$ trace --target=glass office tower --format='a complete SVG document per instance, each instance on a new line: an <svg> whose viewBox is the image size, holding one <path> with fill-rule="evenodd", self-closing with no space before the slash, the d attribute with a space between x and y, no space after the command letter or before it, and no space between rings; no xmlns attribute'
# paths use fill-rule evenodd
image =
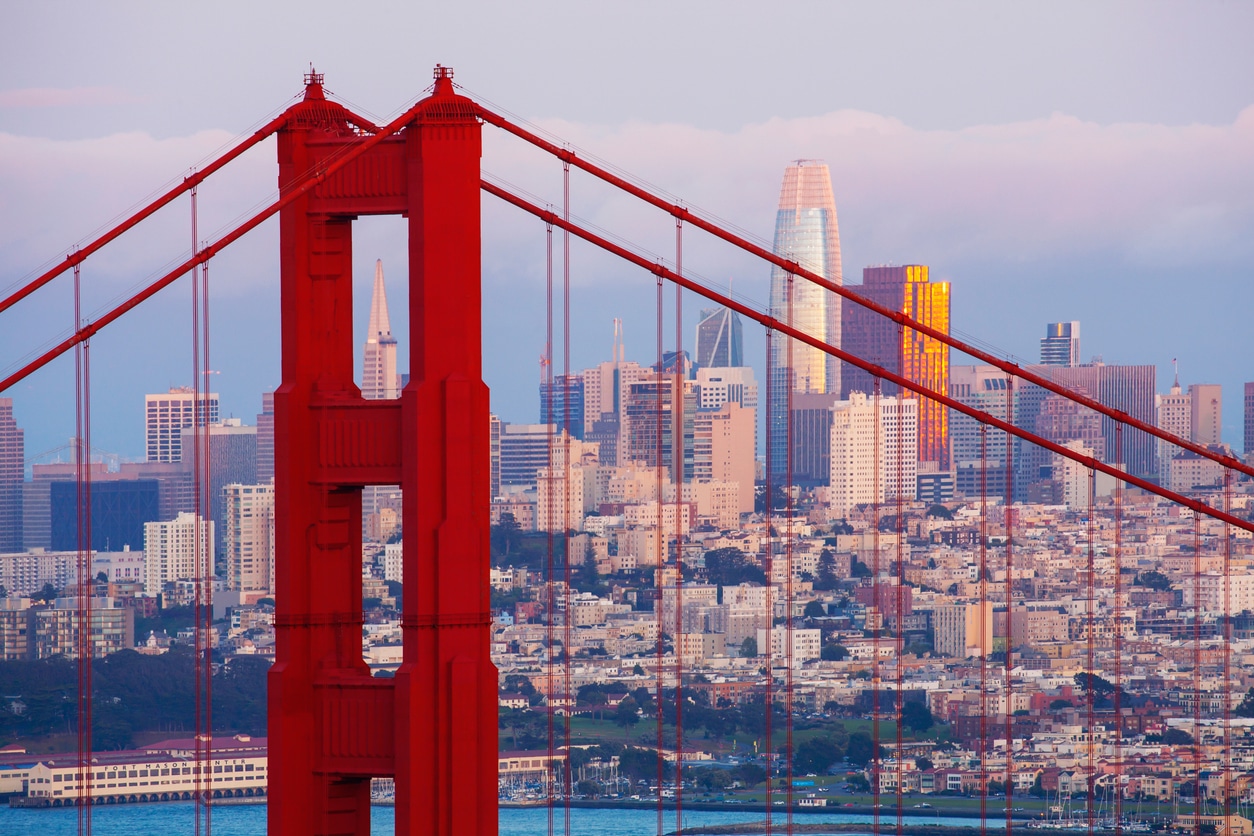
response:
<svg viewBox="0 0 1254 836"><path fill-rule="evenodd" d="M842 275L837 216L828 167L821 161L799 160L786 168L781 189L774 239L774 252L835 283L842 284ZM770 342L768 361L768 381L772 404L768 414L768 442L772 480L780 481L786 476L789 393L840 393L841 363L818 349L777 335ZM772 316L835 347L840 345L840 296L800 278L794 278L780 268L773 268L770 303Z"/></svg>

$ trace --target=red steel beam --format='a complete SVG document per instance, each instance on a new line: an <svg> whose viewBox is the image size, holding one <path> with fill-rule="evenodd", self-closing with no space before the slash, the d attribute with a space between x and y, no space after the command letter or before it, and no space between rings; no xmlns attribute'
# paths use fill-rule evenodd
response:
<svg viewBox="0 0 1254 836"><path fill-rule="evenodd" d="M931 391L922 385L839 348L696 282L579 226L484 179L481 183L482 190L556 227L567 231L600 248L648 271L741 314L767 327L856 366L878 377L956 410L983 423L1013 435L1085 466L1220 521L1254 533L1254 523L1169 490L1147 480L1122 471L1093 457L1084 456L944 394ZM1059 394L1075 399L1074 395L1064 389Z"/></svg>
<svg viewBox="0 0 1254 836"><path fill-rule="evenodd" d="M480 118L508 132L663 211L792 274L805 279L883 316L1006 372L1080 404L1112 419L1250 476L1254 476L1254 466L1246 465L1235 458L1217 453L1204 446L1184 439L1076 392L1043 376L1001 358L939 330L915 321L905 314L869 300L834 282L741 237L675 203L671 203L580 157L568 149L560 147L517 125L480 105Z"/></svg>
<svg viewBox="0 0 1254 836"><path fill-rule="evenodd" d="M321 169L307 172L302 180L287 193L198 252L193 256L96 320L79 328L70 336L0 381L0 392L5 391L78 344L88 339L223 250L323 182L332 175L414 119L419 109L419 102L369 137ZM158 208L154 203L92 243L93 252L150 214ZM36 289L35 285L41 281L45 283L67 267L80 262L90 253L84 249L67 258L67 264L47 273L10 298L16 301ZM272 133L284 123L280 117L265 127ZM236 147L214 163L222 162L228 156L238 156L244 148ZM222 166L212 165L199 174L201 179ZM1 314L10 300L5 300L6 304L0 305ZM190 188L188 181L177 189Z"/></svg>

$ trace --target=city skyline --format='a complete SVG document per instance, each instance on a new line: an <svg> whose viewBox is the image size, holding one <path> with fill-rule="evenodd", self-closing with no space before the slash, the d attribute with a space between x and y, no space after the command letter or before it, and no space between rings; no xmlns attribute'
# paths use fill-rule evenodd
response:
<svg viewBox="0 0 1254 836"><path fill-rule="evenodd" d="M20 522L24 551L0 553L0 655L13 682L0 731L1 785L33 754L14 806L59 806L95 792L116 802L195 800L149 774L197 776L196 830L210 822L210 798L265 794L269 832L372 829L372 804L394 801L396 831L495 834L501 801L547 802L549 821L573 799L649 801L682 832L684 797L742 804L763 784L766 819L869 790L876 829L892 795L900 831L909 793L978 795L981 830L1004 798L1005 827L1072 797L1094 831L1156 799L1196 832L1254 798L1254 695L1254 483L1221 457L1251 421L1254 183L1254 8L1059 4L989 10L974 0L742 11L709 1L618 10L519 7L492 0L473 10L343 10L310 3L220 10L188 39L203 13L120 5L112 17L22 8L0 42L0 283L19 288L52 263L55 281L6 308L0 366L36 368L0 397L0 538ZM172 203L124 230L120 245L59 261L74 239L173 177ZM900 373L897 394L812 344L818 339ZM958 417L965 403L1002 411L1022 440ZM108 309L165 273L171 286L113 323ZM1178 456L1144 430L1155 420L1191 439ZM240 135L259 142L220 176L211 169ZM194 729L189 738L133 750L152 730ZM233 734L236 764L218 764L214 731ZM898 329L865 314L860 295L891 309ZM101 460L50 464L86 444ZM77 706L79 760L65 749ZM925 398L929 387L958 401L953 411ZM1254 821L1223 817L1224 829L1254 832ZM949 335L995 368L946 348ZM194 700L181 683L194 647ZM139 430L144 462L125 450Z"/></svg>
<svg viewBox="0 0 1254 836"><path fill-rule="evenodd" d="M1007 10L1005 24L1053 34L1049 52L1068 51L1075 61L1032 63L1035 40L990 38L997 25L913 6L913 17L866 9L820 13L815 31L844 31L861 62L831 64L825 51L785 50L756 40L783 21L726 21L732 42L766 50L776 71L764 74L726 61L682 68L696 88L627 84L626 77L659 72L632 60L633 74L605 74L601 54L580 56L581 85L602 84L595 98L542 83L466 39L418 45L413 64L399 68L374 46L379 33L360 20L346 21L343 31L369 35L370 51L340 47L327 33L304 32L308 47L283 36L279 53L255 48L216 80L211 97L183 97L198 84L178 65L168 73L134 72L136 59L164 56L156 37L131 55L102 54L98 36L118 20L92 22L94 12L49 26L45 9L22 9L3 62L7 84L0 92L0 183L10 200L0 209L7 233L0 272L21 276L251 125L294 91L309 60L326 72L330 91L354 89L367 108L385 112L424 85L428 67L437 61L456 67L459 82L510 106L570 142L769 238L781 166L800 156L827 159L841 202L843 257L851 269L882 263L924 263L959 291L952 311L956 327L1023 359L1036 360L1042 322L1084 320L1085 350L1110 362L1154 364L1164 380L1175 356L1188 379L1221 383L1231 393L1252 376L1245 353L1229 349L1249 292L1251 199L1254 60L1239 48L1222 49L1254 14L1246 9L1140 10L1133 40L1118 13L1063 2L1046 11ZM215 261L215 389L222 392L226 415L255 415L257 394L277 385L277 285L274 252L263 231ZM525 221L488 205L485 228L496 256L485 260L485 334L506 334L525 351L498 351L487 380L501 413L535 414L534 359L544 339L538 328L529 343L512 322L542 322L543 249ZM137 439L123 426L135 394L193 382L180 331L186 296L174 289L133 318L154 343L173 347L157 356L127 341L102 337L94 389L97 447L135 456ZM612 316L625 318L630 358L648 365L654 325L635 272L599 261L574 247L572 365L585 368L598 358ZM65 390L52 372L12 395L32 452L64 445L73 428L60 418ZM367 327L371 268L380 257L389 265L387 292L399 304L406 297L404 260L388 224L364 220L356 244L358 329ZM206 232L255 203L273 183L269 150L248 158L226 187L201 200ZM689 247L687 265L705 275L733 279L737 294L766 305L769 279L760 267ZM146 272L141 251L125 249L84 273L89 312ZM547 181L519 171L517 151L489 131L483 166L554 198ZM90 65L89 73L24 58L51 30ZM583 217L614 211L576 177L573 209ZM671 251L670 233L632 221L630 237L664 255ZM30 327L64 328L63 307L38 303L28 310ZM288 22L264 15L253 28L220 34L224 42L252 41ZM903 43L916 44L889 73L855 69ZM1224 440L1241 443L1240 402L1231 394L1225 404ZM173 11L134 22L150 31L181 31L181 15ZM710 10L696 3L665 35L683 37ZM33 336L25 324L0 339L7 358L25 353L13 342ZM936 62L937 36L969 47ZM407 336L408 312L398 304L391 323L397 340ZM761 330L745 332L746 356L763 356ZM703 301L686 297L685 333L690 335ZM114 370L138 368L142 362L153 375L141 384ZM452 26L467 13L442 9L435 19ZM841 68L833 84L814 83L828 65ZM990 54L1003 60L996 80L985 71ZM936 80L925 96L918 78ZM1177 293L1186 276L1192 294Z"/></svg>

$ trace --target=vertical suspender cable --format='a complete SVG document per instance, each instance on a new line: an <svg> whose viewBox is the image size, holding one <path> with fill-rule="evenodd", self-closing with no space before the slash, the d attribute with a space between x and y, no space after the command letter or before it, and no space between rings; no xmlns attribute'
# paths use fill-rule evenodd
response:
<svg viewBox="0 0 1254 836"><path fill-rule="evenodd" d="M1122 672L1123 632L1124 626L1122 600L1122 510L1123 486L1121 481L1116 479L1114 489L1114 630L1113 643L1114 691L1112 696L1115 725L1114 756L1114 783L1113 816L1117 836L1122 833L1122 805L1123 797L1122 774L1122 755L1124 727L1122 712L1122 693L1123 689ZM1115 423L1115 461L1117 468L1123 464L1123 423Z"/></svg>
<svg viewBox="0 0 1254 836"><path fill-rule="evenodd" d="M1086 738L1087 756L1087 793L1086 812L1087 826L1091 836L1095 829L1096 773L1096 747L1097 739L1095 717L1095 696L1096 668L1095 655L1096 613L1095 550L1096 526L1095 522L1096 506L1096 471L1090 468L1088 474L1087 572L1088 587L1086 621L1087 633L1087 652L1086 665L1088 673L1087 690L1087 733Z"/></svg>
<svg viewBox="0 0 1254 836"><path fill-rule="evenodd" d="M91 633L91 500L90 491L89 388L88 357L85 342L75 346L75 408L76 436L75 455L76 471L77 595L75 616L78 622L76 640L78 686L78 799L77 821L79 833L89 836L92 830L92 785L94 776L92 730ZM82 329L80 265L74 265L73 304L75 330Z"/></svg>
<svg viewBox="0 0 1254 836"><path fill-rule="evenodd" d="M882 456L882 406L881 399L882 381L878 376L874 380L872 421L874 442L874 469L872 489L872 541L873 547L871 585L871 607L867 609L868 617L873 613L872 642L871 710L872 716L871 752L870 761L872 773L871 786L873 806L873 833L880 833L881 749L880 744L881 684L880 667L880 642L883 619L880 597L879 577L881 569L881 553L879 533L880 505L886 475Z"/></svg>
<svg viewBox="0 0 1254 836"><path fill-rule="evenodd" d="M978 587L979 591L977 624L978 628L979 665L980 735L979 741L980 761L980 829L982 834L987 832L988 768L988 751L987 728L988 706L987 659L989 651L988 642L992 627L987 623L990 609L987 590L988 568L987 560L988 518L987 474L988 462L987 438L988 424L980 423L981 460L980 465L981 498L980 503L980 520L978 554Z"/></svg>
<svg viewBox="0 0 1254 836"><path fill-rule="evenodd" d="M212 790L211 765L208 761L212 746L206 746L205 709L205 677L204 658L206 633L203 629L204 618L205 580L203 572L202 518L204 513L204 484L202 480L201 443L202 366L200 360L201 345L200 330L200 272L193 266L191 273L192 397L191 418L193 501L194 518L193 527L193 628L195 655L194 662L195 693L194 698L195 721L194 740L195 767L205 780L203 788L199 785L194 809L194 834L202 834L202 810ZM193 187L190 192L192 247L194 255L198 246L198 189Z"/></svg>
<svg viewBox="0 0 1254 836"><path fill-rule="evenodd" d="M896 413L892 438L896 468L895 485L896 500L895 515L896 549L895 626L896 692L895 696L896 736L896 749L894 754L896 790L896 836L903 836L904 826L904 757L903 734L904 700L904 642L903 619L904 597L904 549L905 531L903 517L904 512L903 459L907 452L905 448L905 435L903 431L906 391L899 388L897 396ZM905 376L905 328L899 324L897 341L898 351L898 374ZM911 455L918 455L911 450Z"/></svg>
<svg viewBox="0 0 1254 836"><path fill-rule="evenodd" d="M563 510L562 523L565 608L563 622L563 690L567 704L563 719L564 747L567 767L564 772L564 835L571 836L571 797L573 790L571 763L571 713L575 707L571 690L572 642L571 550L570 521L572 514L572 496L570 488L573 466L571 458L570 369L570 232L563 229L563 374L561 388L563 395L563 431L560 436L562 451L562 494L560 506ZM569 223L570 211L569 188L570 171L569 162L563 161L563 217Z"/></svg>
<svg viewBox="0 0 1254 836"><path fill-rule="evenodd" d="M768 384L767 389L768 441L766 452L764 518L765 531L763 561L765 583L763 592L764 608L763 618L765 629L763 646L756 647L758 654L765 657L763 692L763 754L766 766L765 799L765 833L769 836L773 831L773 807L772 768L774 764L771 754L773 696L772 649L773 613L772 591L773 553L773 532L772 523L774 499L776 455L775 444L781 429L773 424L775 420L775 401L779 396L776 379L783 381L782 389L793 386L791 362L787 362L782 370L778 368L772 345L774 339L779 339L770 328L766 333L767 367Z"/></svg>
<svg viewBox="0 0 1254 836"><path fill-rule="evenodd" d="M1230 524L1225 523L1223 531L1224 545L1223 566L1224 590L1222 660L1223 670L1224 719L1223 734L1223 813L1225 817L1232 816L1230 783L1232 775L1231 740L1232 689L1231 682L1232 605L1231 596L1231 549L1232 541ZM1231 469L1224 468L1224 513L1231 513Z"/></svg>
<svg viewBox="0 0 1254 836"><path fill-rule="evenodd" d="M682 833L683 777L683 639L685 632L682 595L683 585L684 523L681 515L685 508L684 485L686 448L685 409L686 366L683 355L682 285L675 284L675 326L676 342L675 353L676 371L672 390L673 410L672 433L672 463L675 487L676 575L675 603L676 623L674 639L675 669L675 723L676 727L675 772L675 832ZM675 226L676 273L683 276L682 239L682 221L676 218Z"/></svg>
<svg viewBox="0 0 1254 836"><path fill-rule="evenodd" d="M209 394L210 346L209 271L206 260L201 266L201 317L200 334L202 342L200 357L202 365L199 376L202 384L202 399L193 411L202 410L204 414L195 421L199 432L201 473L199 477L203 486L204 510L208 518L212 520L211 470L212 466L210 421L211 415ZM204 724L210 781L213 781L213 716L212 705L213 683L213 584L215 575L214 554L215 534L210 523L206 522L203 544L198 536L198 543L203 555L203 569L196 574L204 579L205 588L204 619L201 628L204 634ZM212 790L205 795L203 808L204 834L208 836L212 831Z"/></svg>
<svg viewBox="0 0 1254 836"><path fill-rule="evenodd" d="M1201 639L1201 599L1200 588L1201 566L1201 544L1200 517L1194 511L1194 528L1193 627L1193 637L1194 641L1193 656L1193 729L1194 741L1192 747L1194 766L1194 811L1195 833L1200 836L1202 832L1202 797L1201 774L1202 756L1201 749L1202 741L1201 708L1201 666L1202 662Z"/></svg>
<svg viewBox="0 0 1254 836"><path fill-rule="evenodd" d="M785 456L785 507L786 511L785 530L785 612L784 616L785 660L785 715L786 737L785 745L786 771L786 832L791 836L794 828L793 809L794 752L793 747L793 669L794 663L793 600L794 592L792 583L794 550L793 511L793 457L794 453L793 426L793 397L794 387L789 386L787 396L787 414ZM794 323L794 277L790 273L787 278L787 322L791 328ZM788 340L789 366L793 364L794 341ZM774 630L773 625L768 640L773 643Z"/></svg>
<svg viewBox="0 0 1254 836"><path fill-rule="evenodd" d="M544 488L548 511L547 517L544 521L546 532L547 582L546 657L547 744L550 770L546 784L546 798L548 834L554 836L555 831L554 792L555 774L557 770L554 711L557 706L554 653L556 606L554 551L552 519L555 500L553 481L555 436L554 432L552 355L553 337L553 232L552 224L546 224L546 339L542 361L547 443L547 463Z"/></svg>
<svg viewBox="0 0 1254 836"><path fill-rule="evenodd" d="M655 577L657 638L655 648L656 660L655 692L656 736L656 811L658 836L662 836L664 828L663 811L663 785L665 776L663 686L665 609L664 605L666 553L667 546L663 522L664 466L663 400L662 395L665 378L663 347L663 279L660 274L656 278L656 364L654 394L655 426L655 451L652 460L655 470L656 507L657 511L655 532L657 544Z"/></svg>
<svg viewBox="0 0 1254 836"><path fill-rule="evenodd" d="M1013 595L1014 579L1013 554L1013 529L1014 515L1013 502L1014 488L1013 465L1013 435L1004 433L1006 439L1005 460L1005 487L1004 514L1006 545L1006 586L1005 590L1006 610L1005 679L1006 720L1005 737L1006 768L1005 775L1005 802L1006 836L1012 836L1013 827L1014 757L1014 718L1013 665L1014 635ZM1005 420L1014 422L1013 404L1014 378L1007 378Z"/></svg>
<svg viewBox="0 0 1254 836"><path fill-rule="evenodd" d="M80 630L84 651L81 656L83 667L86 740L88 756L94 765L94 716L93 657L94 649L92 640L94 615L92 603L94 588L94 579L92 575L93 535L91 451L92 447L91 414L91 378L90 341L84 341L82 345L82 389L84 473L83 488L84 507L83 520L83 550L87 583L81 590L83 617L80 623ZM93 830L93 822L90 812L86 820L86 835L90 836ZM89 765L89 771L94 774L94 766ZM90 799L89 804L94 804L94 799Z"/></svg>

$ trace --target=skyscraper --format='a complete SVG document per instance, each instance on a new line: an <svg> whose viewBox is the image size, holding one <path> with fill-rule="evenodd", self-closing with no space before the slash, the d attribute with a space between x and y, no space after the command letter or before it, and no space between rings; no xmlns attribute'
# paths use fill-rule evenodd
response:
<svg viewBox="0 0 1254 836"><path fill-rule="evenodd" d="M258 431L256 427L244 426L239 419L229 419L206 428L209 471L208 495L203 498L200 513L213 521L219 533L219 540L215 545L220 550L224 545L226 508L223 488L230 484L254 485L258 483ZM183 434L183 446L191 447L193 429L184 429ZM191 479L191 463L185 458L183 464Z"/></svg>
<svg viewBox="0 0 1254 836"><path fill-rule="evenodd" d="M182 460L182 429L195 426L205 426L219 421L219 397L217 393L201 393L198 406L192 387L172 387L168 393L145 395L146 436L146 457L148 462L178 462Z"/></svg>
<svg viewBox="0 0 1254 836"><path fill-rule="evenodd" d="M833 515L846 516L855 505L883 502L894 497L914 498L918 463L913 455L917 445L917 400L892 397L873 398L856 392L847 400L835 403L832 410L830 457L831 468L829 502Z"/></svg>
<svg viewBox="0 0 1254 836"><path fill-rule="evenodd" d="M145 565L145 594L151 596L161 594L166 583L193 578L214 566L214 528L212 522L201 519L190 513L182 513L175 520L145 523L143 530Z"/></svg>
<svg viewBox="0 0 1254 836"><path fill-rule="evenodd" d="M847 303L842 310L841 340L844 349L940 394L947 394L949 386L949 347L940 341L909 329L899 330L896 323L860 305ZM862 285L848 286L851 291L868 300L906 315L912 320L948 334L950 318L950 286L948 282L930 282L928 266L923 265L864 267ZM948 409L934 400L918 399L918 461L935 463L942 468L949 466ZM874 386L873 376L861 369L850 367L843 372L842 393L846 399L854 391L872 394ZM899 394L896 384L883 382L880 393L892 396ZM917 399L915 393L905 393L904 398Z"/></svg>
<svg viewBox="0 0 1254 836"><path fill-rule="evenodd" d="M14 418L11 398L0 398L0 552L19 552L23 546L23 525L24 431L18 426Z"/></svg>
<svg viewBox="0 0 1254 836"><path fill-rule="evenodd" d="M1046 337L1040 341L1040 365L1074 367L1080 365L1080 321L1049 323L1046 327Z"/></svg>
<svg viewBox="0 0 1254 836"><path fill-rule="evenodd" d="M552 382L542 381L539 388L540 398L539 423L553 423L560 429L567 429L572 437L583 440L585 431L585 381L582 373L568 375L555 375Z"/></svg>
<svg viewBox="0 0 1254 836"><path fill-rule="evenodd" d="M367 400L394 399L399 397L400 381L397 374L397 342L391 333L384 278L381 260L376 260L376 264L366 342L363 350L362 397ZM363 488L363 535L368 528L370 516L378 513L383 506L394 499L399 493L397 486L370 485Z"/></svg>
<svg viewBox="0 0 1254 836"><path fill-rule="evenodd" d="M1073 391L1080 392L1110 407L1120 410L1141 421L1151 424L1155 423L1156 367L1151 365L1112 365L1096 362L1070 368L1055 366L1028 366L1029 370L1045 376ZM1102 415L1100 420L1104 446L1095 451L1098 458L1109 463L1122 462L1134 476L1150 477L1157 471L1157 449L1154 436L1128 426L1119 434L1115 420ZM1041 449L1026 443L1021 445L1015 460L1017 497L1034 480L1037 469L1047 463ZM1018 425L1026 428L1035 427L1048 392L1032 384L1024 384L1020 390ZM1116 448L1122 434L1122 451Z"/></svg>
<svg viewBox="0 0 1254 836"><path fill-rule="evenodd" d="M1156 396L1156 426L1185 440L1192 440L1192 398L1190 394L1182 392L1177 373L1169 394ZM1174 489L1170 482L1171 460L1182 451L1178 446L1163 440L1156 440L1158 452L1158 471L1159 483L1169 488Z"/></svg>
<svg viewBox="0 0 1254 836"><path fill-rule="evenodd" d="M700 368L721 367L736 367L743 366L743 345L742 324L739 316L727 307L719 307L700 311L701 318L697 326L696 343L696 363Z"/></svg>
<svg viewBox="0 0 1254 836"><path fill-rule="evenodd" d="M774 251L837 284L843 283L837 215L827 164L813 160L800 160L786 168L781 189L775 229ZM767 383L772 398L768 418L768 449L774 478L782 478L786 473L789 393L833 393L841 391L841 369L839 361L818 349L779 336L770 342ZM772 271L770 306L773 317L834 346L841 346L841 303L837 295L775 267Z"/></svg>
<svg viewBox="0 0 1254 836"><path fill-rule="evenodd" d="M752 513L754 506L755 489L754 482L754 455L750 441L755 431L755 410L728 401L716 410L699 410L694 417L694 457L693 477L696 482L734 482L737 486L737 513Z"/></svg>
<svg viewBox="0 0 1254 836"><path fill-rule="evenodd" d="M1217 384L1191 384L1188 389L1191 402L1191 417L1192 439L1196 443L1208 445L1222 443L1222 387Z"/></svg>
<svg viewBox="0 0 1254 836"><path fill-rule="evenodd" d="M377 259L366 342L363 357L362 397L366 399L393 399L399 397L397 370L397 343L391 333L383 271L381 260Z"/></svg>
<svg viewBox="0 0 1254 836"><path fill-rule="evenodd" d="M626 462L639 462L648 467L663 467L672 483L692 479L694 422L697 409L697 396L695 382L675 378L674 374L663 374L631 384L624 400L622 436L624 449L618 466L624 466ZM678 433L682 456L682 473L676 473L674 439ZM677 391L682 391L677 410L675 404ZM682 426L676 431L682 417Z"/></svg>
<svg viewBox="0 0 1254 836"><path fill-rule="evenodd" d="M1006 486L1006 459L1018 446L1018 439L1011 439L1012 449L1007 450L1007 435L1005 431L992 428L985 429L976 419L953 409L950 414L951 462L956 474L956 487L961 494L971 496L987 493L994 496L1004 495ZM949 395L959 401L1000 419L1014 423L1018 411L1019 391L1017 380L996 367L987 365L957 365L950 368Z"/></svg>
<svg viewBox="0 0 1254 836"><path fill-rule="evenodd" d="M262 412L257 414L257 474L256 479L258 483L264 484L273 480L274 476L274 392L267 392L262 394Z"/></svg>
<svg viewBox="0 0 1254 836"><path fill-rule="evenodd" d="M274 504L274 484L255 485L229 484L224 486L225 519L223 535L226 589L243 592L272 592L273 586L275 547Z"/></svg>

